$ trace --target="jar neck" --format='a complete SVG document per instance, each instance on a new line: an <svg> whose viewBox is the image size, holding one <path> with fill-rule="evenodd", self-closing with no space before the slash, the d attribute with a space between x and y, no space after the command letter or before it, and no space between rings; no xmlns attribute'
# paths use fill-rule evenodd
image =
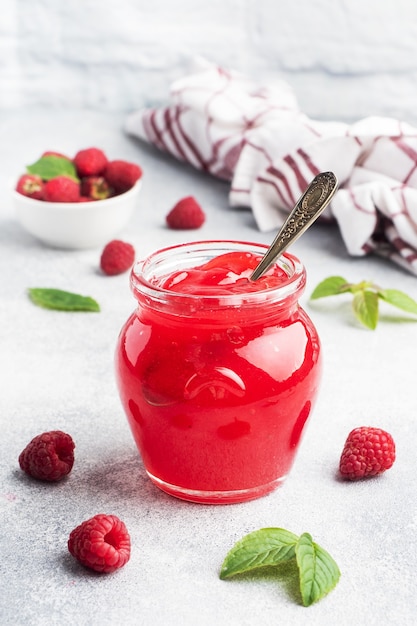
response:
<svg viewBox="0 0 417 626"><path fill-rule="evenodd" d="M131 288L141 310L150 312L174 323L176 319L183 323L189 319L193 324L206 323L225 326L229 324L290 317L298 308L298 300L304 289L306 278L304 267L297 258L289 254L283 254L277 262L289 278L277 287L262 290L216 295L177 292L160 287L160 278L179 271L195 267L227 252L242 251L263 255L268 247L261 244L231 241L204 241L166 248L156 252L143 261L136 263L131 272Z"/></svg>

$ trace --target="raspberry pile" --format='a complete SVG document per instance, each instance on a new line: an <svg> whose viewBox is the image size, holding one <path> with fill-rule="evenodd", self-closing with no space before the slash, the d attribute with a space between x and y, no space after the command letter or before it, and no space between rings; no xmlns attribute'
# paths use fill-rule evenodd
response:
<svg viewBox="0 0 417 626"><path fill-rule="evenodd" d="M373 427L358 427L350 432L345 443L341 456L339 466L340 474L345 478L353 481L372 476L378 475L390 468L393 464L396 456L395 445L393 438L389 433L381 429Z"/></svg>
<svg viewBox="0 0 417 626"><path fill-rule="evenodd" d="M103 150L95 147L79 150L73 158L68 157L62 153L50 151L44 152L39 160L27 168L27 172L20 177L16 186L16 191L23 195L33 199L51 202L68 202L72 203L101 200L124 193L133 187L142 176L142 169L137 164L122 160L109 160Z"/></svg>
<svg viewBox="0 0 417 626"><path fill-rule="evenodd" d="M22 470L29 475L37 479L51 482L55 482L60 480L70 473L74 462L74 451L75 445L70 435L58 430L43 433L34 437L21 453L18 460Z"/></svg>
<svg viewBox="0 0 417 626"><path fill-rule="evenodd" d="M130 269L134 262L135 258L135 249L131 244L120 240L111 240L103 249L100 259L100 266L103 273L110 276L120 274Z"/></svg>
<svg viewBox="0 0 417 626"><path fill-rule="evenodd" d="M131 545L130 537L124 522L114 515L98 514L77 526L70 534L68 542L68 550L81 564L98 572L110 573L122 567L129 561Z"/></svg>

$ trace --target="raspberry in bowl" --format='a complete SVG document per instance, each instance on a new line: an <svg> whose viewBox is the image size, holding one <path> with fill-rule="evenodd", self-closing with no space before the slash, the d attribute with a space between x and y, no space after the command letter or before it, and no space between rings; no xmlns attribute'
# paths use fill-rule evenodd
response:
<svg viewBox="0 0 417 626"><path fill-rule="evenodd" d="M129 221L137 205L142 179L142 171L139 165L123 160L109 160L104 152L97 148L88 148L79 151L71 158L56 152L47 151L18 178L13 194L16 215L22 227L39 240L50 246L69 249L81 249L99 247L119 233Z"/></svg>
<svg viewBox="0 0 417 626"><path fill-rule="evenodd" d="M285 253L258 281L250 281L249 276L266 250L266 246L244 242L210 241L184 244L158 251L143 261L135 264L131 273L131 287L138 305L121 330L116 350L116 377L120 395L132 433L151 481L163 491L189 501L205 503L234 503L254 499L271 492L284 481L292 466L318 391L321 369L320 343L315 326L297 302L305 286L306 273L302 264L295 256Z"/></svg>

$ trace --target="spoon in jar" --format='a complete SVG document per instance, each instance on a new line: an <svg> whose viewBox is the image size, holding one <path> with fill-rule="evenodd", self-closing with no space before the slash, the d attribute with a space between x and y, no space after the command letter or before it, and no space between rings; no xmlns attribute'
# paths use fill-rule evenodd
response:
<svg viewBox="0 0 417 626"><path fill-rule="evenodd" d="M314 178L300 198L286 220L269 248L249 278L250 280L254 281L260 278L280 255L309 228L329 204L336 191L338 182L334 173L330 172L321 172Z"/></svg>

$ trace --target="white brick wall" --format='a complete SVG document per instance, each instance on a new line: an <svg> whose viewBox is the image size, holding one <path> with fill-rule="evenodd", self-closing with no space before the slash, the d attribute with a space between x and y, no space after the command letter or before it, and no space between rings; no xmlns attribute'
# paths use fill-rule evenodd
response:
<svg viewBox="0 0 417 626"><path fill-rule="evenodd" d="M293 87L303 110L314 118L352 120L373 114L394 116L413 123L417 123L417 0L66 0L1 0L0 29L0 110L19 107L44 105L94 108L102 110L130 111L140 106L165 99L170 82L185 71L188 62L194 55L201 55L221 64L238 69L262 80L278 77L287 80Z"/></svg>

